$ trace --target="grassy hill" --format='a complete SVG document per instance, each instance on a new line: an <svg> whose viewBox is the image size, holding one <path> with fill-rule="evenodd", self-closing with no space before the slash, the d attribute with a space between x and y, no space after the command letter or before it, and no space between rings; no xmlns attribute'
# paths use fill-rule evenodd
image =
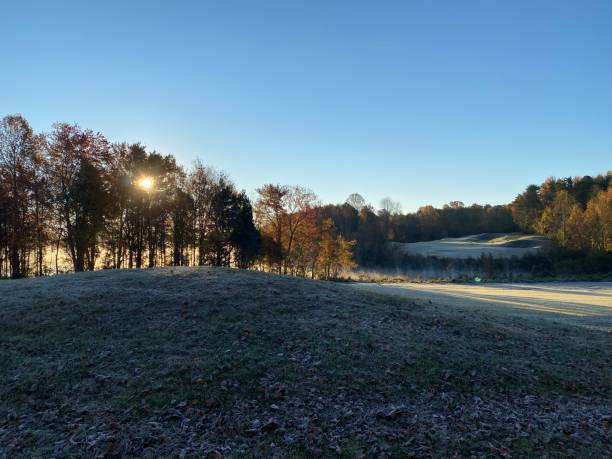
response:
<svg viewBox="0 0 612 459"><path fill-rule="evenodd" d="M201 457L288 456L454 455L504 456L521 454L602 457L609 453L612 403L611 340L609 333L533 318L508 317L414 301L356 289L350 286L234 270L203 268L97 272L0 283L0 457L143 456Z"/></svg>
<svg viewBox="0 0 612 459"><path fill-rule="evenodd" d="M455 238L445 238L437 240L412 243L392 243L393 247L407 254L425 256L432 256L448 258L477 258L484 254L489 254L497 258L520 257L529 254L534 254L551 245L550 241L541 236L535 235L527 235L519 233L483 233L479 234Z"/></svg>

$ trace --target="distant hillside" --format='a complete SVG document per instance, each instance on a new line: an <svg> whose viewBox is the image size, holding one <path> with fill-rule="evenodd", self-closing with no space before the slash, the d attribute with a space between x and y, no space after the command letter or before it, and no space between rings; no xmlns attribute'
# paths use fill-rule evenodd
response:
<svg viewBox="0 0 612 459"><path fill-rule="evenodd" d="M612 407L608 335L594 330L467 309L419 303L403 298L356 290L352 286L238 270L214 268L169 268L145 270L112 270L0 282L0 458L33 457L382 457L431 456L436 457L551 456L605 457L609 451L607 428Z"/></svg>
<svg viewBox="0 0 612 459"><path fill-rule="evenodd" d="M519 257L529 254L537 253L551 244L549 240L541 236L533 235L526 235L519 233L483 233L457 238L444 238L439 240L413 243L401 243L391 242L391 246L406 254L413 255L462 259L469 258L477 258L484 254L491 255L497 258L507 258L515 256Z"/></svg>

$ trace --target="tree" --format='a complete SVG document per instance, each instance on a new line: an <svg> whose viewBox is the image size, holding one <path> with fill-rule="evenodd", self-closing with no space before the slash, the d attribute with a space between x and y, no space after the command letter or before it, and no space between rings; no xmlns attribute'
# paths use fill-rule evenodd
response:
<svg viewBox="0 0 612 459"><path fill-rule="evenodd" d="M10 257L9 252L9 244L8 240L9 226L8 215L9 211L8 184L5 180L0 180L0 278L10 275L10 265L9 261Z"/></svg>
<svg viewBox="0 0 612 459"><path fill-rule="evenodd" d="M132 180L130 166L130 162L134 149L139 148L138 144L129 146L125 143L111 145L110 163L107 175L109 204L107 208L108 216L105 228L104 239L106 250L105 255L104 268L123 268L130 241L128 236Z"/></svg>
<svg viewBox="0 0 612 459"><path fill-rule="evenodd" d="M279 185L267 184L257 189L259 196L256 202L255 209L255 221L262 234L270 238L274 245L275 250L279 251L280 258L277 267L277 272L282 273L282 265L281 261L284 256L282 239L285 217L285 210L284 206L285 198L289 191L287 187ZM270 261L278 257L269 257ZM269 243L266 247L273 247Z"/></svg>
<svg viewBox="0 0 612 459"><path fill-rule="evenodd" d="M358 212L360 212L362 208L366 206L366 202L364 198L358 193L353 193L346 199L346 203L352 207Z"/></svg>
<svg viewBox="0 0 612 459"><path fill-rule="evenodd" d="M417 216L419 220L420 234L421 240L432 240L440 237L439 222L440 216L438 211L432 206L425 206L418 209Z"/></svg>
<svg viewBox="0 0 612 459"><path fill-rule="evenodd" d="M207 250L207 233L210 226L210 221L213 217L213 201L215 196L218 191L219 183L225 177L212 169L204 166L201 162L196 161L188 177L188 181L187 188L192 197L194 204L194 243L197 250L197 264L201 266L206 263L205 257Z"/></svg>
<svg viewBox="0 0 612 459"><path fill-rule="evenodd" d="M334 222L335 227L339 233L350 239L356 239L359 226L359 211L357 211L355 207L347 203L339 205L326 205L321 208L321 211L323 218L331 218Z"/></svg>
<svg viewBox="0 0 612 459"><path fill-rule="evenodd" d="M601 189L593 178L589 176L583 176L574 178L573 183L572 195L579 203L583 209L585 209L589 201L597 192L601 191Z"/></svg>
<svg viewBox="0 0 612 459"><path fill-rule="evenodd" d="M571 211L576 202L565 189L557 192L554 199L550 205L545 208L538 224L538 230L543 234L557 241L561 246L565 247L567 238L567 222Z"/></svg>
<svg viewBox="0 0 612 459"><path fill-rule="evenodd" d="M212 198L211 213L211 218L209 218L207 229L207 237L205 247L205 260L210 264L214 266L230 266L232 246L232 238L237 218L237 205L236 192L232 184L222 178Z"/></svg>
<svg viewBox="0 0 612 459"><path fill-rule="evenodd" d="M70 188L70 193L74 198L75 203L74 238L75 271L94 270L96 258L99 254L98 245L98 235L103 231L108 200L100 169L91 164L88 160L84 160L79 169L75 180Z"/></svg>
<svg viewBox="0 0 612 459"><path fill-rule="evenodd" d="M334 235L334 225L332 219L327 219L322 222L321 229L321 239L319 243L319 250L318 263L320 267L320 276L325 279L328 279L332 277L332 271L335 260L337 256L336 250L337 248L336 241Z"/></svg>
<svg viewBox="0 0 612 459"><path fill-rule="evenodd" d="M32 241L32 237L35 228L32 219L32 205L34 200L37 164L39 160L38 146L37 141L27 121L21 115L5 116L0 122L0 181L4 184L2 192L3 204L4 238L7 248L10 265L11 277L16 278L27 275L26 256Z"/></svg>
<svg viewBox="0 0 612 459"><path fill-rule="evenodd" d="M518 195L512 204L511 207L514 220L521 229L528 232L535 231L542 212L543 207L539 195L539 187L531 184L522 194Z"/></svg>
<svg viewBox="0 0 612 459"><path fill-rule="evenodd" d="M121 267L126 263L128 268L142 267L146 232L146 214L149 204L149 196L146 191L138 187L138 181L149 173L147 165L148 154L144 146L138 143L130 145L122 144L113 147L115 156L111 171L111 191L113 207L113 224L106 227L115 235L111 242L111 246L115 252L114 263L116 267Z"/></svg>
<svg viewBox="0 0 612 459"><path fill-rule="evenodd" d="M588 203L587 208L584 214L586 231L587 236L593 249L605 251L612 251L612 188L608 188L607 191L601 191Z"/></svg>
<svg viewBox="0 0 612 459"><path fill-rule="evenodd" d="M401 213L401 204L393 200L389 197L386 197L381 200L380 207L382 213L386 213L388 215L396 215Z"/></svg>
<svg viewBox="0 0 612 459"><path fill-rule="evenodd" d="M357 235L357 258L360 264L375 266L381 264L385 259L385 249L387 240L381 228L380 218L376 215L371 207L366 206L362 208L359 217L359 229Z"/></svg>
<svg viewBox="0 0 612 459"><path fill-rule="evenodd" d="M447 205L452 209L461 209L465 207L464 203L461 201L452 201Z"/></svg>
<svg viewBox="0 0 612 459"><path fill-rule="evenodd" d="M580 250L589 248L589 241L588 236L585 232L585 226L584 212L580 204L576 203L571 208L566 224L566 241L565 243L566 247L572 250Z"/></svg>
<svg viewBox="0 0 612 459"><path fill-rule="evenodd" d="M51 197L47 173L48 167L48 160L41 154L37 156L38 161L35 162L34 179L32 185L32 199L33 203L32 216L32 222L34 234L35 258L35 275L40 276L44 275L45 270L44 261L45 250L50 238L50 232L49 223L52 217L52 212ZM43 140L40 135L38 144L42 146Z"/></svg>
<svg viewBox="0 0 612 459"><path fill-rule="evenodd" d="M170 210L172 225L172 231L173 239L172 244L173 248L172 263L173 266L181 266L189 264L189 258L188 254L189 244L193 241L193 236L191 230L193 226L194 205L192 197L181 188L177 188L174 192L173 201Z"/></svg>
<svg viewBox="0 0 612 459"><path fill-rule="evenodd" d="M341 271L353 269L359 265L354 261L353 256L353 251L356 244L355 240L350 241L345 239L342 235L338 235L336 239L337 247L337 258L335 266L334 276L337 277Z"/></svg>
<svg viewBox="0 0 612 459"><path fill-rule="evenodd" d="M320 237L321 209L317 206L312 206L302 212L303 216L301 223L294 233L293 244L291 250L286 257L285 264L288 268L286 272L296 275L307 276L309 272L312 278L314 269L316 268L316 259L318 252L318 245Z"/></svg>
<svg viewBox="0 0 612 459"><path fill-rule="evenodd" d="M49 159L49 176L51 191L59 228L58 240L63 239L75 271L84 271L87 262L88 269L93 269L95 262L97 241L105 214L103 180L104 168L110 163L108 142L101 134L81 129L78 125L55 124L48 142L47 152Z"/></svg>
<svg viewBox="0 0 612 459"><path fill-rule="evenodd" d="M169 230L171 208L179 179L183 174L182 169L178 166L174 157L170 155L165 156L152 151L147 157L140 177L135 184L138 191L145 194L145 210L144 214L145 220L147 253L148 257L148 267L152 267L166 264L166 249Z"/></svg>
<svg viewBox="0 0 612 459"><path fill-rule="evenodd" d="M557 192L562 190L564 184L553 177L549 177L543 182L539 188L539 197L543 208L548 207L552 204L555 198Z"/></svg>
<svg viewBox="0 0 612 459"><path fill-rule="evenodd" d="M319 255L318 260L320 268L320 277L326 279L337 278L342 271L354 268L356 264L353 260L352 251L357 241L348 241L340 235L335 235L335 228L332 219L325 219L321 225L321 239L319 245Z"/></svg>
<svg viewBox="0 0 612 459"><path fill-rule="evenodd" d="M231 237L231 243L234 249L236 266L243 269L251 268L259 253L261 245L261 237L254 224L252 206L245 192L243 191L235 197L236 202L235 209L234 226Z"/></svg>
<svg viewBox="0 0 612 459"><path fill-rule="evenodd" d="M312 215L312 211L316 202L316 195L311 191L298 186L286 187L287 192L284 196L282 203L285 217L283 245L285 256L284 273L287 274L290 265L295 255L293 251L296 234Z"/></svg>

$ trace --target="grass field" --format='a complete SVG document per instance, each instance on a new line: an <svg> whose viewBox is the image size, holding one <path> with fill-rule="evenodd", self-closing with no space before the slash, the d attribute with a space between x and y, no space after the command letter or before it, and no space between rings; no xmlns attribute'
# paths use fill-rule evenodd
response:
<svg viewBox="0 0 612 459"><path fill-rule="evenodd" d="M366 288L376 292L398 294L413 299L433 302L443 305L475 309L477 313L484 309L488 312L505 316L534 317L566 322L576 326L596 328L612 333L612 282L561 282L527 283L427 283L395 282L396 283L369 283L357 284L361 288Z"/></svg>
<svg viewBox="0 0 612 459"><path fill-rule="evenodd" d="M612 387L612 339L606 331L571 322L548 320L538 315L522 316L410 297L360 289L353 286L233 270L205 268L107 271L0 283L0 457L288 457L369 456L582 457L609 457L611 437Z"/></svg>
<svg viewBox="0 0 612 459"><path fill-rule="evenodd" d="M520 257L529 254L533 254L549 246L550 242L541 236L533 235L526 235L519 233L483 233L457 238L444 238L439 240L411 243L392 243L393 247L407 254L423 256L433 256L443 258L477 258L484 254L488 254L498 258Z"/></svg>

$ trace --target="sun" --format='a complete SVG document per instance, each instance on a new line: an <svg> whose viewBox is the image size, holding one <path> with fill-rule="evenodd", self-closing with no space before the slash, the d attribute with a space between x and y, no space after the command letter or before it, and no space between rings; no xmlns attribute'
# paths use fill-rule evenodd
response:
<svg viewBox="0 0 612 459"><path fill-rule="evenodd" d="M148 177L147 176L140 178L137 182L137 186L142 189L146 191L147 191L151 190L154 184L154 181L152 177Z"/></svg>

